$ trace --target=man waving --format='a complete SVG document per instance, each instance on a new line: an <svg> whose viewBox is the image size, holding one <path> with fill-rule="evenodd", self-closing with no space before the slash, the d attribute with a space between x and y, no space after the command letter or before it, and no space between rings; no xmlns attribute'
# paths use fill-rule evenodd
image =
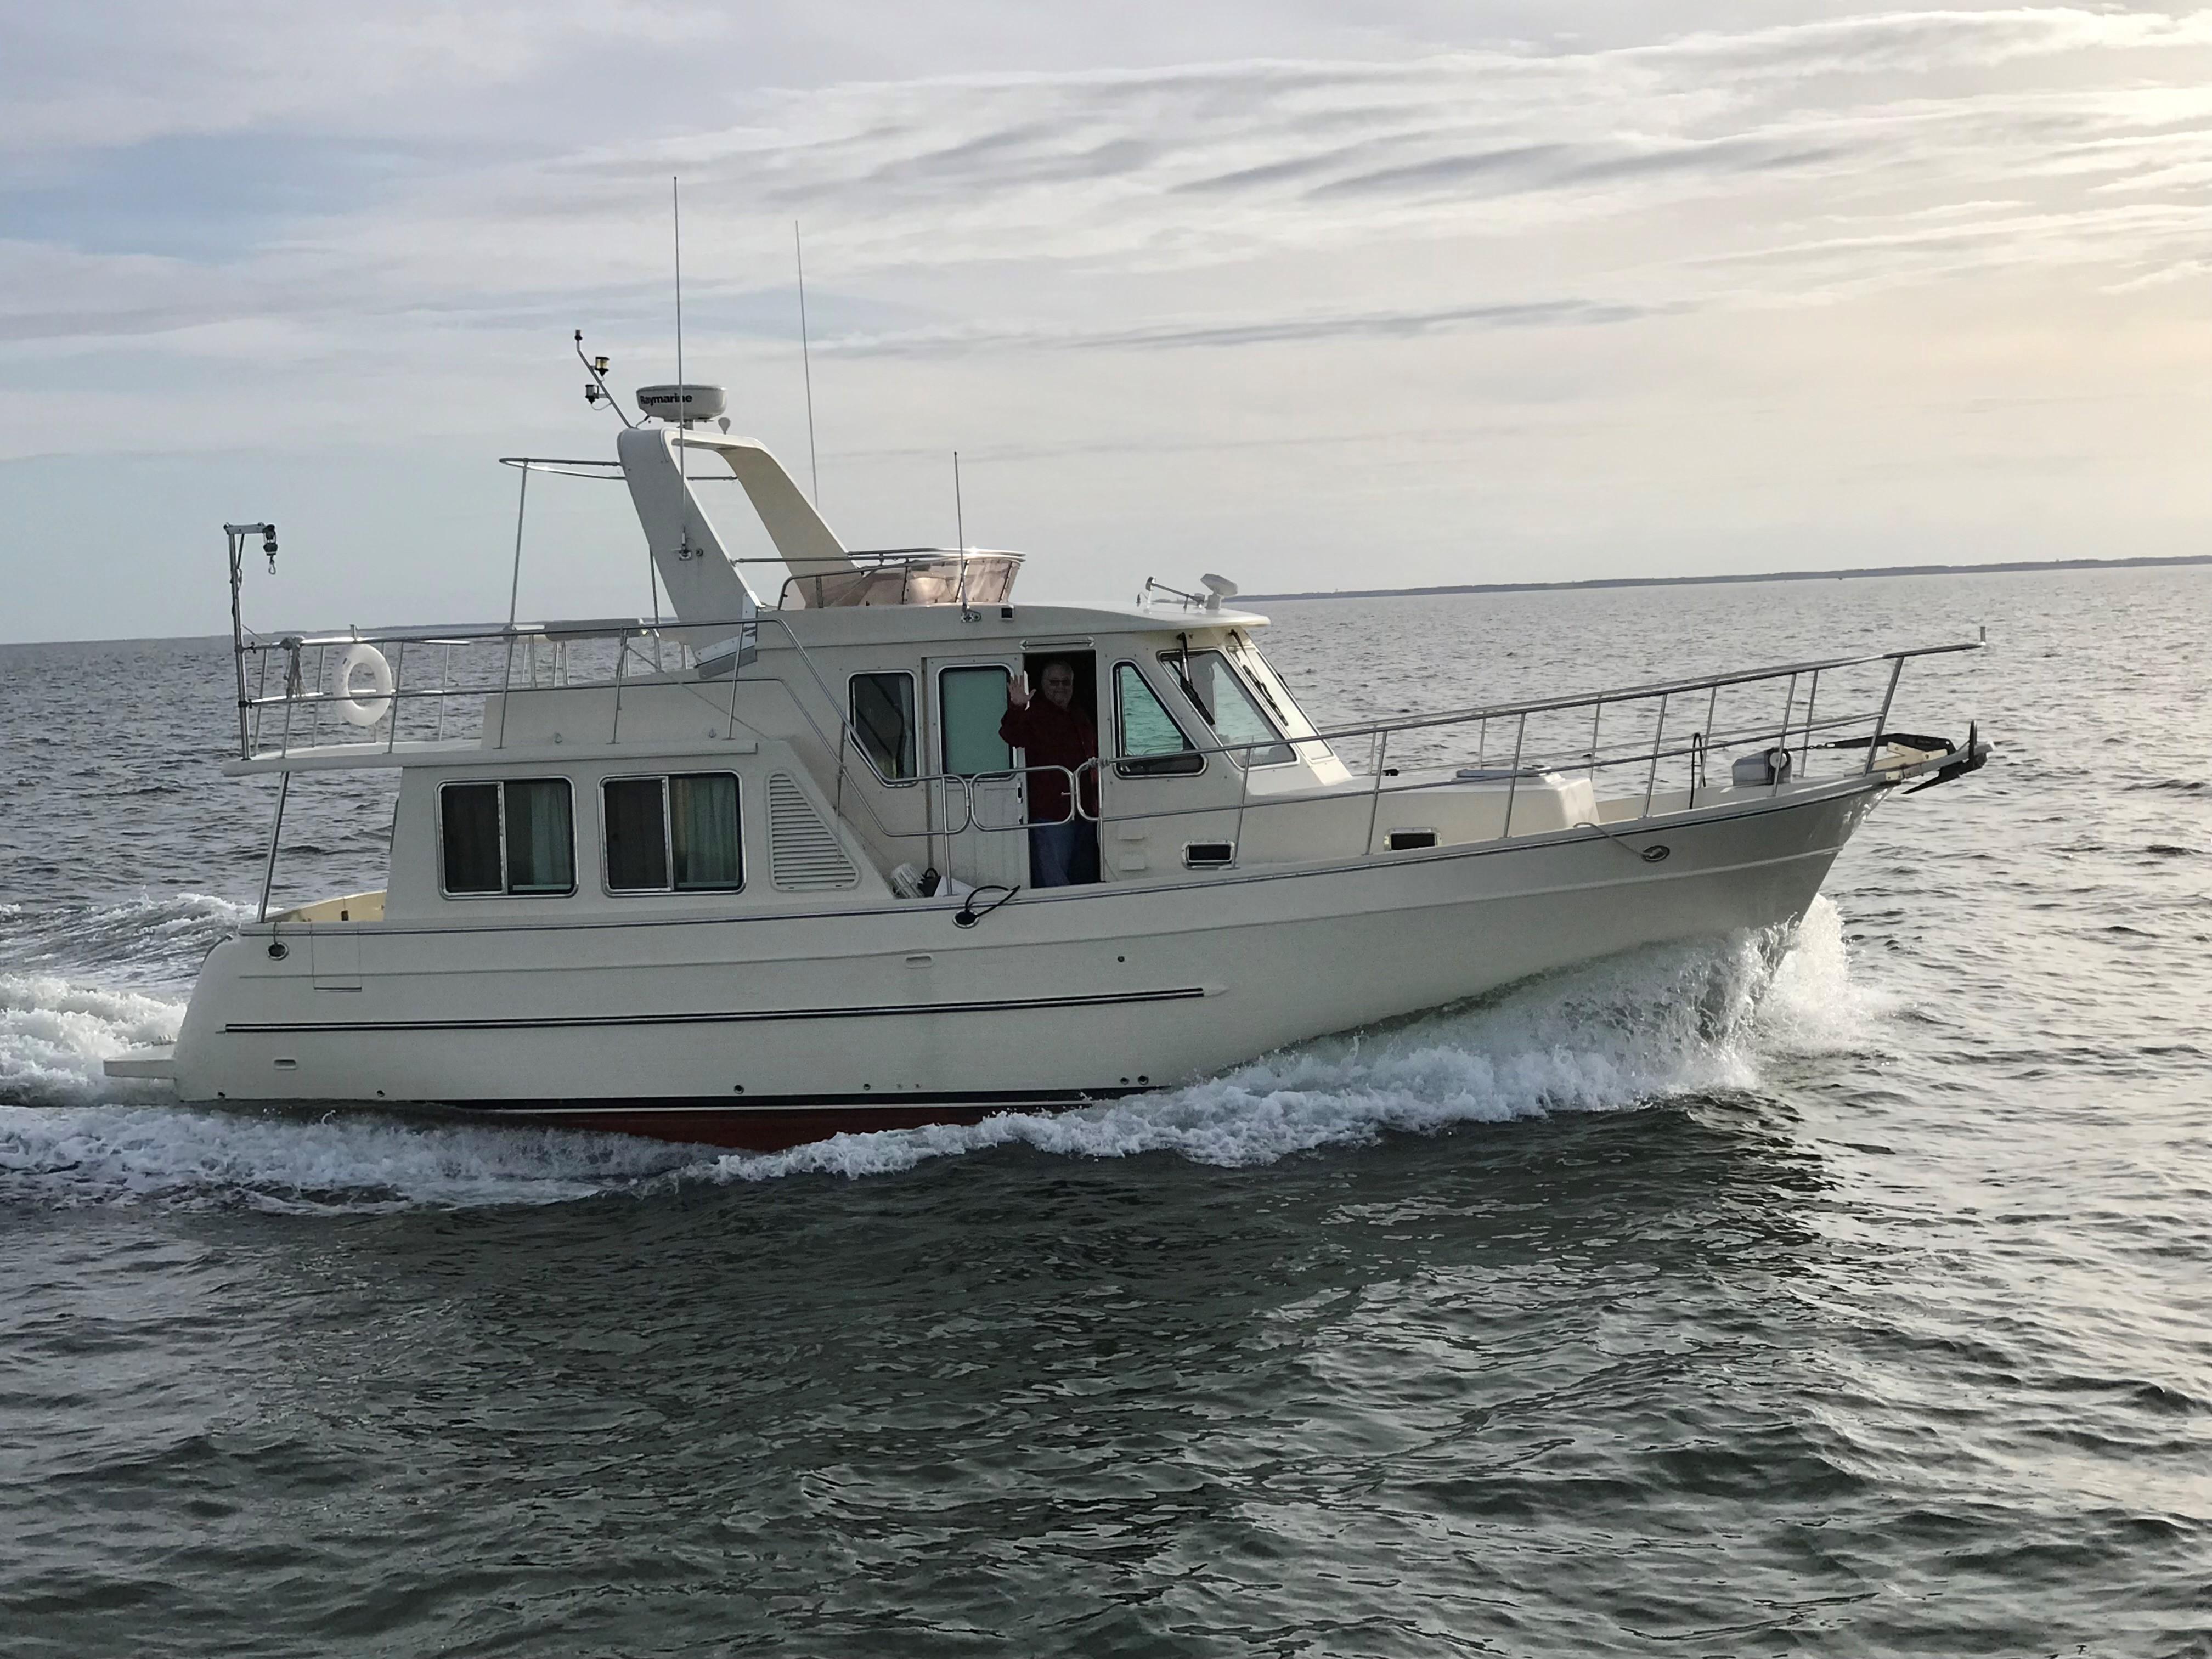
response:
<svg viewBox="0 0 2212 1659"><path fill-rule="evenodd" d="M1023 749L1032 769L1028 775L1031 887L1041 888L1095 883L1098 878L1097 768L1097 735L1094 725L1074 703L1075 672L1070 662L1057 659L1047 662L1039 674L1042 698L1032 699L1023 674L1008 681L1008 707L998 730L1002 741ZM1068 775L1080 779L1082 813L1072 810Z"/></svg>

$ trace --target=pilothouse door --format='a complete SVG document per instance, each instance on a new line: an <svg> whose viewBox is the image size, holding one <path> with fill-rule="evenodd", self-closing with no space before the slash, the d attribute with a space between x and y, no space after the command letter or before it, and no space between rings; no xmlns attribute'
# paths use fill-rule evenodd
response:
<svg viewBox="0 0 2212 1659"><path fill-rule="evenodd" d="M1025 799L1021 751L1006 743L998 732L1008 706L1008 688L1020 659L964 659L956 663L933 659L929 665L937 772L946 775L932 784L933 854L940 870L973 885L1025 884L1028 872Z"/></svg>

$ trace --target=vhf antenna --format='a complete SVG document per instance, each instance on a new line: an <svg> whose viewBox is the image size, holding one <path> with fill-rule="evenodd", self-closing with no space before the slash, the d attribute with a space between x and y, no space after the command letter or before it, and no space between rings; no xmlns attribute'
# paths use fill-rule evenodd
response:
<svg viewBox="0 0 2212 1659"><path fill-rule="evenodd" d="M678 397L680 424L688 428L690 401L684 377L683 323L681 264L680 196L679 179L672 175L672 208L674 249L675 314Z"/></svg>
<svg viewBox="0 0 2212 1659"><path fill-rule="evenodd" d="M800 238L800 222L794 219L794 248L798 282L798 295L802 343L802 361L805 390L805 403L810 456L810 471L814 503L818 512L819 501L818 465L816 446L815 425L811 380L811 351L804 281L803 246Z"/></svg>

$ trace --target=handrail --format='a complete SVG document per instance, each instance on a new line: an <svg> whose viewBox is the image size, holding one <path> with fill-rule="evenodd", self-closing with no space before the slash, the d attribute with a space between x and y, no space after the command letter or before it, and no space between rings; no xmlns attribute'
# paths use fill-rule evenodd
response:
<svg viewBox="0 0 2212 1659"><path fill-rule="evenodd" d="M1621 704L1884 661L1898 665L1916 658L1984 649L1980 641L1960 642L1783 665L1525 701L1480 705L1377 720L1311 727L1310 735L1286 733L1242 742L1192 744L1180 755L1243 757L1261 749L1407 732L1607 704ZM478 642L565 642L596 638L626 643L635 638L736 632L747 628L769 627L781 633L831 707L836 706L834 692L788 622L772 611L748 617L660 623L629 618L458 628L390 629L316 635L255 635L242 642L241 651L299 650L365 644L428 643L452 646ZM515 685L510 672L496 684L411 690L400 684L389 696L395 702L461 696L490 696L532 687ZM337 700L337 694L322 691L319 681L315 690L246 698L249 708ZM614 684L612 678L580 682L580 688ZM1792 719L1788 729L1803 731L1806 723ZM1650 750L1638 747L1633 757L1647 758ZM1718 733L1708 733L1708 744L1717 747ZM880 782L914 782L918 779L884 779Z"/></svg>
<svg viewBox="0 0 2212 1659"><path fill-rule="evenodd" d="M1692 678L1522 702L1471 706L1465 708L1369 724L1316 728L1316 737L1325 741L1385 731L1398 732L1528 714L1554 712L1604 703L1626 702L1807 673L1987 648L1980 641L1961 642L1775 666L1720 675ZM1285 737L1221 747L1249 750L1310 740Z"/></svg>
<svg viewBox="0 0 2212 1659"><path fill-rule="evenodd" d="M895 571L897 574L897 605L913 604L915 580L932 578L953 586L950 603L963 607L1004 603L1025 559L1020 553L971 549L954 550L913 549L847 554L856 568L842 571L794 573L787 576L778 590L775 611L839 608L827 599L830 592L872 593L886 585L878 580ZM972 589L969 574L972 567L979 574ZM803 602L795 607L791 602L795 592Z"/></svg>
<svg viewBox="0 0 2212 1659"><path fill-rule="evenodd" d="M1363 856L1372 853L1382 798L1462 787L1469 781L1447 762L1403 775L1386 764L1394 736L1477 725L1486 756L1492 721L1514 720L1513 763L1499 775L1505 785L1503 838L1510 838L1522 780L1565 768L1597 776L1632 765L1644 772L1628 798L1641 797L1640 818L1651 815L1662 763L1690 760L1689 811L1698 808L1707 753L1757 744L1796 750L1801 781L1814 750L1867 746L1862 773L1872 771L1905 662L1983 648L1976 641L1810 660L1568 695L1327 726L1241 741L1192 744L1179 755L1228 757L1240 763L1237 798L1125 813L1092 812L1083 799L1083 772L1103 775L1103 757L1073 768L1042 763L975 775L934 772L893 779L878 770L831 682L785 617L766 611L727 621L652 622L641 618L240 636L234 648L261 657L254 694L240 700L252 728L240 750L246 760L290 756L295 709L310 709L309 746L319 737L322 708L346 701L345 691L326 690L329 651L362 643L397 647L393 690L375 694L388 711L350 747L394 753L404 708L434 702L442 741L447 699L500 697L541 688L538 641L552 647L552 686L615 690L612 742L620 735L623 694L652 681L684 686L738 727L740 686L777 686L842 779L849 753L861 763L854 769L884 788L927 786L930 804L921 830L893 829L866 791L857 797L877 836L893 842L977 831L1006 834L1034 826L1025 811L1017 823L977 823L975 784L984 780L1058 773L1065 781L1070 805L1056 822L1125 823L1235 812L1239 845L1247 814L1346 796L1343 785L1320 785L1254 795L1251 759L1259 750L1371 738L1372 775L1350 798L1368 797ZM719 679L697 677L693 641L747 633L762 647L771 632L794 652L805 677L746 674L750 659L732 668L727 700L718 696ZM1879 710L1816 714L1820 676L1846 668L1890 664ZM1779 724L1765 717L1715 725L1722 689L1787 679L1790 692ZM1601 721L1624 706L1655 702L1660 706L1650 740L1602 744ZM1588 739L1531 748L1530 717L1590 708ZM611 641L617 651L611 677L574 678L569 647L594 640ZM1668 741L1668 714L1673 700L1701 690L1711 693L1702 728ZM455 684L453 652L466 645L505 646L479 684ZM443 647L437 685L418 689L404 684L409 645ZM678 646L677 672L633 675L630 659L646 639ZM283 707L285 727L273 750L258 747L264 711ZM269 658L283 653L283 691L267 693ZM320 653L312 690L301 684L301 653ZM1816 735L1864 729L1868 734L1846 743L1816 742ZM1800 705L1796 681L1809 675L1812 686ZM939 821L952 805L957 789L958 822ZM842 783L834 811L848 818ZM818 711L835 710L835 736ZM374 726L390 723L380 743Z"/></svg>
<svg viewBox="0 0 2212 1659"><path fill-rule="evenodd" d="M1984 649L1983 641L1971 641L1791 663L1518 702L1477 705L1369 722L1314 727L1310 737L1289 734L1239 743L1194 745L1178 753L1237 755L1276 746L1406 732L1607 704L1624 703L1883 662L1899 664L1914 659ZM811 670L811 657L778 613L767 610L748 617L676 622L625 618L454 628L398 628L307 635L251 635L241 649L261 650L407 642L450 645L541 638L550 641L727 633L761 624L778 628ZM465 688L461 695L477 695L513 687ZM250 704L282 702L285 698L254 698ZM308 692L289 700L306 701L315 695Z"/></svg>

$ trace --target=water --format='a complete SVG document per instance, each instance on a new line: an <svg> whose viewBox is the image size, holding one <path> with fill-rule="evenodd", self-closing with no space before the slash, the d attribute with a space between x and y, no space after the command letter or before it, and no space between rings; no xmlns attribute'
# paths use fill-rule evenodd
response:
<svg viewBox="0 0 2212 1659"><path fill-rule="evenodd" d="M1272 651L1317 714L1338 718L1990 629L1995 650L1908 677L1899 724L1941 732L1973 714L2002 748L1985 773L1876 812L1795 941L1735 939L1635 955L1387 1030L1313 1044L1193 1088L1067 1116L838 1140L767 1158L556 1133L190 1111L97 1075L101 1055L173 1033L197 961L255 899L268 787L218 776L228 664L205 642L0 649L0 1653L98 1654L2212 1654L2212 1101L2203 1012L2212 922L2212 726L2202 665L2212 571L2186 569L1282 605ZM291 898L380 884L389 785L329 778L294 793Z"/></svg>

